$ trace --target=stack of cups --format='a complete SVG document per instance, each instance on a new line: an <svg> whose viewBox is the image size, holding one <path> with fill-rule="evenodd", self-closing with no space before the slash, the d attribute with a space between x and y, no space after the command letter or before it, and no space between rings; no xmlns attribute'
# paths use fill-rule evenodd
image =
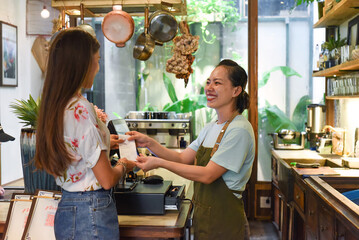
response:
<svg viewBox="0 0 359 240"><path fill-rule="evenodd" d="M333 78L328 78L327 87L327 95L330 96L346 96L359 95L359 74L351 74L345 76Z"/></svg>

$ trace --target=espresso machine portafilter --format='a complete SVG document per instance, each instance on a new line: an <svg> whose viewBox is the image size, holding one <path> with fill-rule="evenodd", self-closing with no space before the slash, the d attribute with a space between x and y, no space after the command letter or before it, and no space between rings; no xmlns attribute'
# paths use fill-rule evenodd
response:
<svg viewBox="0 0 359 240"><path fill-rule="evenodd" d="M307 106L307 110L308 116L306 124L307 140L308 140L310 144L310 148L316 147L316 144L320 137L322 137L325 133L323 129L326 123L326 107L325 105L317 104L311 104Z"/></svg>

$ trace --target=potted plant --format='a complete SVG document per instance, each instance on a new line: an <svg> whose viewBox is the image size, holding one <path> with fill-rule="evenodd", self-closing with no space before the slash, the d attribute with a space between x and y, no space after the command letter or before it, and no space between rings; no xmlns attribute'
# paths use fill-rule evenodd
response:
<svg viewBox="0 0 359 240"><path fill-rule="evenodd" d="M26 193L35 194L36 189L49 190L60 190L55 181L54 177L50 175L44 171L37 170L34 164L33 160L35 155L36 143L36 130L38 113L40 100L39 98L35 101L33 97L29 94L29 99L25 100L15 100L10 106L17 117L22 121L19 122L24 124L24 128L21 129L20 143L21 153L22 166L24 179L25 191Z"/></svg>
<svg viewBox="0 0 359 240"><path fill-rule="evenodd" d="M328 49L329 53L329 60L330 62L329 67L332 67L336 65L340 64L341 54L341 47L347 44L347 40L346 38L340 39L340 33L338 33L338 37L336 41L334 37L335 36L331 36L328 41L323 44L325 45L323 45L325 49Z"/></svg>

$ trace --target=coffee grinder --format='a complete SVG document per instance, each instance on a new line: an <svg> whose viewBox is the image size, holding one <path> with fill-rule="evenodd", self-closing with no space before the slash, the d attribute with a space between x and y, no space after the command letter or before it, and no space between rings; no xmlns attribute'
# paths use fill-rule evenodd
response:
<svg viewBox="0 0 359 240"><path fill-rule="evenodd" d="M324 129L323 129L326 123L326 107L325 105L317 104L311 104L307 106L307 110L308 116L306 124L307 140L309 141L311 149L316 148L317 144L317 141L319 141L319 138L323 136L325 133Z"/></svg>

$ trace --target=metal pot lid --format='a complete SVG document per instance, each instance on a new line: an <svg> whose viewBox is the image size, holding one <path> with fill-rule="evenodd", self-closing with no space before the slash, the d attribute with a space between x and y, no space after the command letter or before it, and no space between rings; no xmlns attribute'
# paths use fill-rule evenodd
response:
<svg viewBox="0 0 359 240"><path fill-rule="evenodd" d="M163 43L163 42L167 42L171 40L176 36L178 28L178 24L174 16L166 12L162 11L158 12L156 12L150 17L149 28L149 34L156 40Z"/></svg>

